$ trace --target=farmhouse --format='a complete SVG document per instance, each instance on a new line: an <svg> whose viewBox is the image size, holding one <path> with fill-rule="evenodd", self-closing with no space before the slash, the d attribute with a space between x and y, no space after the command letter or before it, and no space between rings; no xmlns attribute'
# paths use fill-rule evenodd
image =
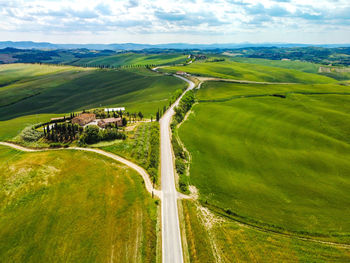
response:
<svg viewBox="0 0 350 263"><path fill-rule="evenodd" d="M92 113L83 113L78 116L73 118L72 121L73 124L80 124L78 125L83 126L92 121L96 119L96 115Z"/></svg>
<svg viewBox="0 0 350 263"><path fill-rule="evenodd" d="M118 117L120 118L110 118L102 119L98 122L98 126L101 128L105 128L107 126L111 124L115 124L118 127L122 126L122 118Z"/></svg>

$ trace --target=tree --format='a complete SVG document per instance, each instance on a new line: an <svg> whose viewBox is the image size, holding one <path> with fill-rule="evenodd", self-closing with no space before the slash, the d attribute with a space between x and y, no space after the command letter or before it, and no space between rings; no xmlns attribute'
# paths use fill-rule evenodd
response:
<svg viewBox="0 0 350 263"><path fill-rule="evenodd" d="M90 125L86 127L84 131L85 136L82 136L84 140L82 141L85 143L90 144L95 143L99 141L99 128L97 126L93 125Z"/></svg>
<svg viewBox="0 0 350 263"><path fill-rule="evenodd" d="M124 116L122 119L122 125L125 126L127 125L127 120Z"/></svg>
<svg viewBox="0 0 350 263"><path fill-rule="evenodd" d="M143 115L142 112L139 112L138 115L141 121L143 119Z"/></svg>
<svg viewBox="0 0 350 263"><path fill-rule="evenodd" d="M156 121L159 121L160 117L159 108L156 114Z"/></svg>

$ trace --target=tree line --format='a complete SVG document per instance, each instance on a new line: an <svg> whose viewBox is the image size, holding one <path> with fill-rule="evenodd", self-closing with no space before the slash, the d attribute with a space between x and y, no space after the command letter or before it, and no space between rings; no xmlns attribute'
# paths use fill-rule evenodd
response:
<svg viewBox="0 0 350 263"><path fill-rule="evenodd" d="M188 90L190 91L186 92L180 101L178 106L174 108L175 113L174 118L174 125L175 125L181 122L184 118L186 114L191 108L195 101L195 98L193 90Z"/></svg>
<svg viewBox="0 0 350 263"><path fill-rule="evenodd" d="M43 127L44 135L45 138L50 141L55 142L70 142L77 139L78 135L82 133L84 129L80 126L78 124L66 123L56 123L52 124L47 124L47 125Z"/></svg>
<svg viewBox="0 0 350 263"><path fill-rule="evenodd" d="M171 125L172 133L172 144L175 157L175 167L176 171L179 176L179 187L182 192L187 193L189 192L188 185L189 187L189 178L186 174L186 171L189 157L179 142L178 138L175 136L176 132L176 125L182 122L186 114L191 108L195 101L194 91L190 90L184 94L180 101L178 106L174 108L175 114Z"/></svg>

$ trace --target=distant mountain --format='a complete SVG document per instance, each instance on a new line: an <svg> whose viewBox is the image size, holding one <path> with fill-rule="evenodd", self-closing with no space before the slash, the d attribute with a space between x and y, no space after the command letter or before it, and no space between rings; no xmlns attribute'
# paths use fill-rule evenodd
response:
<svg viewBox="0 0 350 263"><path fill-rule="evenodd" d="M304 44L282 43L258 43L220 44L194 44L180 43L158 44L154 45L150 44L137 44L133 43L113 44L54 44L46 42L40 42L24 41L16 42L8 41L0 42L0 49L6 48L29 49L79 49L102 50L132 50L155 49L197 49L201 50L222 49L232 49L250 47L305 47L309 46L326 47L349 47L350 44L330 44L320 45Z"/></svg>

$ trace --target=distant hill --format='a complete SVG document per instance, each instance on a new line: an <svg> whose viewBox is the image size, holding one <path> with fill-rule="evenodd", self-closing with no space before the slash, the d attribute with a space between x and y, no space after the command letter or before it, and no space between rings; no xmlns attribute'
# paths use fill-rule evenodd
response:
<svg viewBox="0 0 350 263"><path fill-rule="evenodd" d="M244 47L305 47L309 46L330 47L346 47L350 46L350 44L342 44L320 45L304 44L282 43L242 43L236 44L232 43L224 44L196 44L180 43L158 44L154 45L150 44L137 44L133 43L111 44L55 44L47 42L43 42L21 41L17 42L9 41L0 42L0 49L6 48L8 47L12 48L25 49L83 49L81 48L96 50L103 50L107 49L112 50L138 50L158 48L159 49L198 49L202 50L219 49L246 48Z"/></svg>

